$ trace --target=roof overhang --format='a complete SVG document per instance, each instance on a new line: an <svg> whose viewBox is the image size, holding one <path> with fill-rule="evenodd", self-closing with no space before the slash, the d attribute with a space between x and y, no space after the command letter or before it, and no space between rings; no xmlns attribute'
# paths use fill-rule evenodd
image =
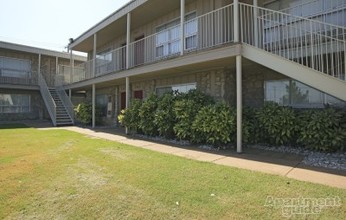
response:
<svg viewBox="0 0 346 220"><path fill-rule="evenodd" d="M70 54L65 52L61 52L50 50L39 48L23 45L0 41L0 48L17 51L31 53L35 54L39 54L48 56L57 57L61 58L70 59ZM86 61L86 57L77 55L74 55L74 60L82 61Z"/></svg>
<svg viewBox="0 0 346 220"><path fill-rule="evenodd" d="M89 52L93 50L93 46L94 36L97 32L97 48L116 39L120 37L124 37L124 41L126 34L127 18L127 14L131 12L131 30L134 30L145 25L149 23L155 19L166 14L168 14L174 10L179 9L180 5L180 1L175 0L165 1L163 5L162 0L134 0L129 3L106 18L91 28L73 41L69 46L70 49L77 51L85 52ZM186 5L194 1L192 0L186 0ZM132 38L136 34L132 32ZM140 35L144 33L136 33Z"/></svg>

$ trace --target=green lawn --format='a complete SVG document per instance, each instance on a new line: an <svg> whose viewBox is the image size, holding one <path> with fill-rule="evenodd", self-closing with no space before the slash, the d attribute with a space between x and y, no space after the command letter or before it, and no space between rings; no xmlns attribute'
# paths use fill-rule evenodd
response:
<svg viewBox="0 0 346 220"><path fill-rule="evenodd" d="M287 178L195 161L150 151L114 142L91 138L75 133L62 130L38 130L21 126L19 128L2 126L0 130L0 219L30 219L34 218L45 219L190 219L283 219L281 207L264 207L267 196L271 196L275 198L297 198L301 197L316 198L332 198L337 197L342 200L341 206L323 208L320 214L306 216L297 214L293 218L324 219L343 219L346 215L346 190L339 189L292 180Z"/></svg>

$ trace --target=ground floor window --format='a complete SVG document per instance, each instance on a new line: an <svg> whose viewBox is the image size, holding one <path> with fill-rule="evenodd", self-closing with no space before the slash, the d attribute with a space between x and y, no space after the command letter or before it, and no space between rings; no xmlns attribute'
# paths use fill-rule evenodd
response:
<svg viewBox="0 0 346 220"><path fill-rule="evenodd" d="M279 104L279 105L296 107L297 108L323 108L327 105L345 107L346 103L338 99L317 90L304 84L294 80L285 79L287 80L281 80L265 81L264 85L265 89L265 101L271 101Z"/></svg>
<svg viewBox="0 0 346 220"><path fill-rule="evenodd" d="M0 94L0 113L27 113L31 111L31 99L30 95L24 94Z"/></svg>
<svg viewBox="0 0 346 220"><path fill-rule="evenodd" d="M163 94L168 93L174 91L176 91L180 93L186 93L191 90L196 89L196 83L192 83L188 84L183 84L173 85L169 86L161 87L156 88L156 93L158 96L162 96Z"/></svg>

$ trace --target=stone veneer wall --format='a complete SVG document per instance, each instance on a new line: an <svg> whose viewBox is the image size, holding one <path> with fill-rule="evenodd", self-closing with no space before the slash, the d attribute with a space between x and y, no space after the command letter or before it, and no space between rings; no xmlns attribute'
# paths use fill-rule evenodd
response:
<svg viewBox="0 0 346 220"><path fill-rule="evenodd" d="M44 77L45 78L48 85L54 85L55 81L56 67L56 57L42 55L41 58L41 72ZM23 52L10 50L1 48L0 52L0 56L5 57L18 59L29 60L31 61L31 71L36 72L38 71L38 65L39 55L37 54ZM61 65L70 65L70 59L60 58L58 60L58 64ZM83 62L80 61L75 61L75 66Z"/></svg>
<svg viewBox="0 0 346 220"><path fill-rule="evenodd" d="M287 77L272 70L260 65L252 63L252 64L243 67L243 105L251 107L259 107L263 106L264 102L264 82L268 80L272 80L283 79L287 78Z"/></svg>
<svg viewBox="0 0 346 220"><path fill-rule="evenodd" d="M144 99L154 92L157 87L163 87L172 85L193 83L197 83L197 89L211 96L217 100L226 102L230 106L236 106L236 84L235 67L227 67L223 68L208 70L180 75L172 77L164 77L142 81L133 81L130 83L131 97L133 97L135 91L142 90ZM276 72L257 64L250 62L243 66L243 102L244 106L261 107L264 102L264 80L272 80L288 78ZM112 98L112 105L113 107L112 118L105 118L103 122L107 125L111 125L115 124L117 115L120 111L121 101L121 93L125 92L126 88L124 84L101 89L96 89L96 93L101 94L110 95ZM74 98L74 104L76 105L83 100L91 102L91 90L88 90L85 98ZM118 89L118 92L116 96L116 89ZM114 109L116 105L118 109Z"/></svg>

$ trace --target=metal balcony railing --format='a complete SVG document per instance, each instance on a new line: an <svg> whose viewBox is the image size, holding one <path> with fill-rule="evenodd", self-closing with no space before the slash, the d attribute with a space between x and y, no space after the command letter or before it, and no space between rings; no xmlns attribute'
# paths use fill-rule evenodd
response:
<svg viewBox="0 0 346 220"><path fill-rule="evenodd" d="M345 80L345 72L346 30L344 26L338 26L277 11L246 4L239 2L240 43L244 43L267 51L326 74ZM128 57L129 68L145 65L180 56L191 52L195 52L228 44L234 42L234 5L231 4L184 22L184 38L181 39L181 28L180 24L161 30L156 33L131 43L128 46L128 55L126 45L96 57L95 63L91 60L72 69L68 66L59 66L60 85L77 82L110 73L114 73L125 70Z"/></svg>
<svg viewBox="0 0 346 220"><path fill-rule="evenodd" d="M95 71L93 71L93 59L79 66L75 66L73 70L68 66L60 65L56 82L58 86L77 82L107 74L121 71L126 69L126 59L129 57L129 68L133 68L139 66L153 63L179 56L181 55L181 44L180 24L171 27L136 41L129 44L129 56L126 53L126 46L121 47L101 55L97 55L95 65ZM215 47L233 42L234 35L234 31L232 27L234 17L233 14L233 4L231 4L190 20L184 22L184 54L196 51L204 50L210 48Z"/></svg>
<svg viewBox="0 0 346 220"><path fill-rule="evenodd" d="M345 80L345 59L346 43L345 38L346 31L345 27L338 26L288 14L268 9L240 3L240 30L242 42L280 56L318 71L335 77L341 79Z"/></svg>

